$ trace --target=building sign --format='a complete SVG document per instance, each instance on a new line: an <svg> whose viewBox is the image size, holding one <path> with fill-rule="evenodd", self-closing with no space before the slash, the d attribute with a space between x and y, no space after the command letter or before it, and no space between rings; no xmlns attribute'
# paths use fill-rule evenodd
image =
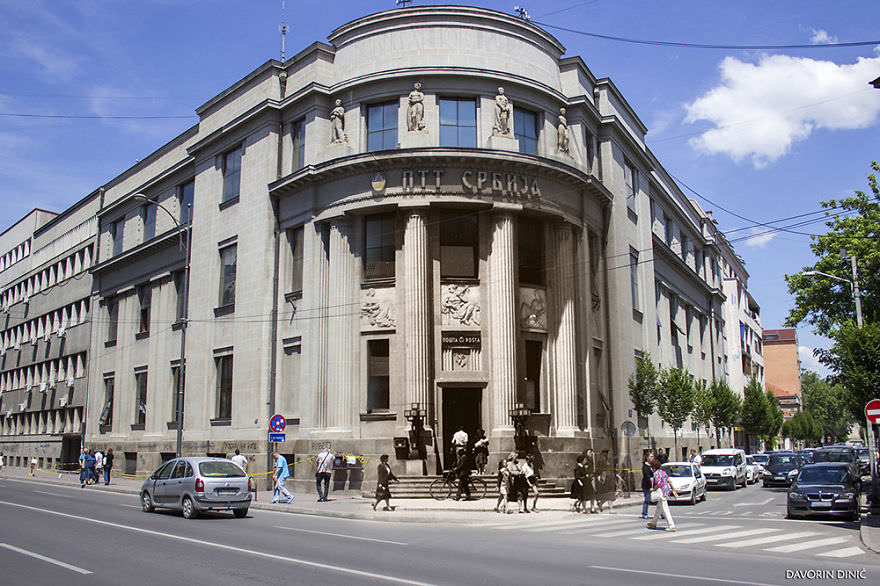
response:
<svg viewBox="0 0 880 586"><path fill-rule="evenodd" d="M445 346L470 347L480 347L481 343L481 338L479 334L469 333L444 333L442 336L442 344Z"/></svg>
<svg viewBox="0 0 880 586"><path fill-rule="evenodd" d="M526 198L541 198L541 191L537 178L514 173L498 172L476 169L456 170L458 180L455 185L465 192L477 195L514 196ZM432 194L444 191L443 181L445 169L418 169L403 171L401 177L401 192L409 194Z"/></svg>

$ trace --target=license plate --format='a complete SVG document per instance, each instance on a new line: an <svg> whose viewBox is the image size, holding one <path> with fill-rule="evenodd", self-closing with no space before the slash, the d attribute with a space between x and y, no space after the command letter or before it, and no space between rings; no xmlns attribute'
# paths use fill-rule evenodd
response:
<svg viewBox="0 0 880 586"><path fill-rule="evenodd" d="M216 489L216 493L219 494L234 494L238 492L238 489L233 487L223 487L225 488L220 488Z"/></svg>
<svg viewBox="0 0 880 586"><path fill-rule="evenodd" d="M778 480L784 480L787 478L783 476L778 476L773 479Z"/></svg>
<svg viewBox="0 0 880 586"><path fill-rule="evenodd" d="M815 509L830 509L831 507L831 503L819 502L813 502L815 503L811 503L811 507Z"/></svg>

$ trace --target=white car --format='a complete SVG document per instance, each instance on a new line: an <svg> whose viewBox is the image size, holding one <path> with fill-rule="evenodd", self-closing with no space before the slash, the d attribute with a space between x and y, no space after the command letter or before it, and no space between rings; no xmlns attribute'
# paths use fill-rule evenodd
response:
<svg viewBox="0 0 880 586"><path fill-rule="evenodd" d="M746 455L743 450L735 448L708 449L702 453L701 469L706 478L708 487L726 488L733 491L739 486L747 486Z"/></svg>
<svg viewBox="0 0 880 586"><path fill-rule="evenodd" d="M756 460L752 455L746 455L747 475L747 483L751 484L759 482L762 478L764 469L763 465Z"/></svg>
<svg viewBox="0 0 880 586"><path fill-rule="evenodd" d="M667 473L678 497L671 495L668 500L671 502L688 502L692 505L695 505L697 501L706 499L706 479L701 470L699 465L688 462L669 462L662 465L662 469Z"/></svg>

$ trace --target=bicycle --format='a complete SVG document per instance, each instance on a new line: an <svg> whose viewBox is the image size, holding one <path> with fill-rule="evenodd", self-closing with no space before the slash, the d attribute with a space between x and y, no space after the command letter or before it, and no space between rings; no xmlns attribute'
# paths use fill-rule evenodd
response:
<svg viewBox="0 0 880 586"><path fill-rule="evenodd" d="M453 471L445 471L441 477L433 481L430 486L430 491L431 497L438 501L442 501L451 498L453 494L458 495L459 481ZM470 476L468 479L468 486L471 500L478 500L486 496L487 490L487 485L481 478Z"/></svg>

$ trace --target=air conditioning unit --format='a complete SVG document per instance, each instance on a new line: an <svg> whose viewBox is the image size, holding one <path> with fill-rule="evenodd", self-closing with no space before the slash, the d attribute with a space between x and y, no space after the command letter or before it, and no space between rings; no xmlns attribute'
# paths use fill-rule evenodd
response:
<svg viewBox="0 0 880 586"><path fill-rule="evenodd" d="M0 356L5 356L6 352L6 348L0 348Z"/></svg>
<svg viewBox="0 0 880 586"><path fill-rule="evenodd" d="M5 414L6 419L7 418L11 418L12 416L12 412L11 410L7 410Z"/></svg>
<svg viewBox="0 0 880 586"><path fill-rule="evenodd" d="M58 402L60 407L65 407L67 404L67 400L69 400L65 397L61 397L63 398L59 398Z"/></svg>
<svg viewBox="0 0 880 586"><path fill-rule="evenodd" d="M48 387L47 383L43 382L42 381L39 388L41 393L45 393L47 391Z"/></svg>
<svg viewBox="0 0 880 586"><path fill-rule="evenodd" d="M16 342L13 346L13 349L18 350L20 350L20 342Z"/></svg>
<svg viewBox="0 0 880 586"><path fill-rule="evenodd" d="M51 333L47 330L44 334L43 336L43 340L46 342L48 342L50 338Z"/></svg>
<svg viewBox="0 0 880 586"><path fill-rule="evenodd" d="M74 385L74 379L75 378L71 377L66 380L67 387L73 387Z"/></svg>
<svg viewBox="0 0 880 586"><path fill-rule="evenodd" d="M25 392L29 392L31 391L32 385L30 384L26 384L25 387Z"/></svg>
<svg viewBox="0 0 880 586"><path fill-rule="evenodd" d="M32 345L36 345L38 340L39 339L35 336L33 336L30 338L30 342Z"/></svg>
<svg viewBox="0 0 880 586"><path fill-rule="evenodd" d="M64 326L60 326L62 327L59 327L56 333L59 338L64 338L66 334L66 329Z"/></svg>
<svg viewBox="0 0 880 586"><path fill-rule="evenodd" d="M22 300L24 304L29 302L29 295L25 295Z"/></svg>
<svg viewBox="0 0 880 586"><path fill-rule="evenodd" d="M26 403L19 403L18 408L19 411L24 411L26 407Z"/></svg>

